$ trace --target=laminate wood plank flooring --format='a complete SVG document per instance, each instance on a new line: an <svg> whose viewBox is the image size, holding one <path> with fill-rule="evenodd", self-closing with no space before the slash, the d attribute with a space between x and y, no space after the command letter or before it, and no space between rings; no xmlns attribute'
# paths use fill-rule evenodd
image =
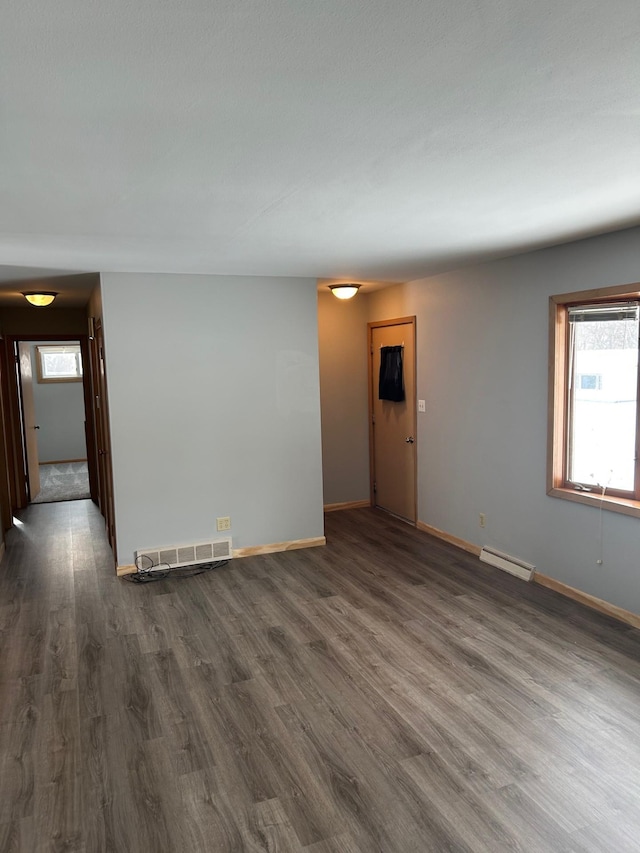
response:
<svg viewBox="0 0 640 853"><path fill-rule="evenodd" d="M304 853L455 853L640 851L640 633L540 586L519 581L380 512L362 508L326 516L327 547L245 558L190 579L170 579L142 586L115 577L101 517L90 501L29 506L7 538L7 552L0 569L0 853L60 851L132 853Z"/></svg>

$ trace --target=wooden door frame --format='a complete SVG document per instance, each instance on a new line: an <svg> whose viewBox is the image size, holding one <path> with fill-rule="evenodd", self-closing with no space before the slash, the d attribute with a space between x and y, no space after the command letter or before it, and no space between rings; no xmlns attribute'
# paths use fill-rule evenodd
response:
<svg viewBox="0 0 640 853"><path fill-rule="evenodd" d="M33 500L37 497L41 490L39 465L40 461L40 450L38 441L35 402L36 395L34 387L38 380L36 365L37 359L32 357L33 344L28 341L19 341L16 346L16 372L20 395L22 424L22 432L24 447L24 461L29 499Z"/></svg>
<svg viewBox="0 0 640 853"><path fill-rule="evenodd" d="M24 464L24 437L20 412L20 400L15 358L15 346L17 342L79 341L83 364L83 376L82 380L85 412L87 459L91 499L95 502L97 498L97 466L95 448L95 427L91 383L90 358L87 334L46 334L40 333L9 335L4 338L2 350L3 364L3 381L5 393L5 423L12 511L26 507L29 501Z"/></svg>
<svg viewBox="0 0 640 853"><path fill-rule="evenodd" d="M0 478L0 509L2 529L4 533L11 528L13 515L12 508L12 496L13 480L11 475L12 461L9 454L8 425L7 404L8 397L6 380L7 368L5 361L5 349L0 338Z"/></svg>
<svg viewBox="0 0 640 853"><path fill-rule="evenodd" d="M106 364L104 348L104 330L101 317L96 317L91 319L93 332L90 338L91 362L91 380L93 391L92 401L96 442L97 503L105 521L107 537L117 564L117 547L115 521L115 510L111 456L111 439ZM101 348L97 338L101 338L102 346Z"/></svg>
<svg viewBox="0 0 640 853"><path fill-rule="evenodd" d="M14 341L10 342L5 336L0 349L0 356L2 360L2 378L3 412L7 474L9 489L9 504L11 517L18 508L26 505L26 488L22 439L20 437L22 433L20 417Z"/></svg>
<svg viewBox="0 0 640 853"><path fill-rule="evenodd" d="M417 351L416 328L416 315L406 317L370 322L367 325L368 367L368 407L369 441L370 493L370 506L375 507L375 494L374 490L375 474L375 458L373 412L374 405L373 382L373 329L399 325L406 325L411 327L411 333L413 337L413 349L414 361L413 368L414 382L413 395L415 403L412 418L412 430L414 438L414 492L413 501L415 521L410 523L416 524L418 519L417 506L417 447L418 443L417 436Z"/></svg>

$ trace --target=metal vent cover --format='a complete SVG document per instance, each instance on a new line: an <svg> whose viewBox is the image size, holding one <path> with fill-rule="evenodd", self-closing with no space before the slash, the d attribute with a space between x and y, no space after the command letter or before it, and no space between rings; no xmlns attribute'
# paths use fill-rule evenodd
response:
<svg viewBox="0 0 640 853"><path fill-rule="evenodd" d="M481 549L480 560L509 573L526 581L530 581L535 571L535 566L519 558L507 554L489 546L485 546Z"/></svg>
<svg viewBox="0 0 640 853"><path fill-rule="evenodd" d="M187 544L140 549L135 552L135 564L138 570L142 572L151 570L160 566L167 566L171 568L176 568L219 560L226 560L232 558L232 538L223 539Z"/></svg>

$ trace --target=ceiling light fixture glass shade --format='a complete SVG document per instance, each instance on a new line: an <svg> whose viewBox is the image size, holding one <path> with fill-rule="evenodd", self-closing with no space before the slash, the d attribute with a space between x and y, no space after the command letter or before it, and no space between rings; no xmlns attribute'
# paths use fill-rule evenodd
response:
<svg viewBox="0 0 640 853"><path fill-rule="evenodd" d="M338 284L329 286L334 296L340 299L345 300L350 299L355 296L361 285L352 283L346 283L344 284Z"/></svg>
<svg viewBox="0 0 640 853"><path fill-rule="evenodd" d="M37 292L23 292L23 295L29 303L37 307L45 307L51 304L59 293L55 292L48 292L41 291Z"/></svg>

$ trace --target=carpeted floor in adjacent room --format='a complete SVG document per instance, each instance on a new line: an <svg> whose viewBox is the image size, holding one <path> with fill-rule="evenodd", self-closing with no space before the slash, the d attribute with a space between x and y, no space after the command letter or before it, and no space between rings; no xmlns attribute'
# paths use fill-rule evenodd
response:
<svg viewBox="0 0 640 853"><path fill-rule="evenodd" d="M44 503L86 499L90 498L87 461L82 462L62 463L52 463L39 466L40 474L41 491L32 501L32 503Z"/></svg>

